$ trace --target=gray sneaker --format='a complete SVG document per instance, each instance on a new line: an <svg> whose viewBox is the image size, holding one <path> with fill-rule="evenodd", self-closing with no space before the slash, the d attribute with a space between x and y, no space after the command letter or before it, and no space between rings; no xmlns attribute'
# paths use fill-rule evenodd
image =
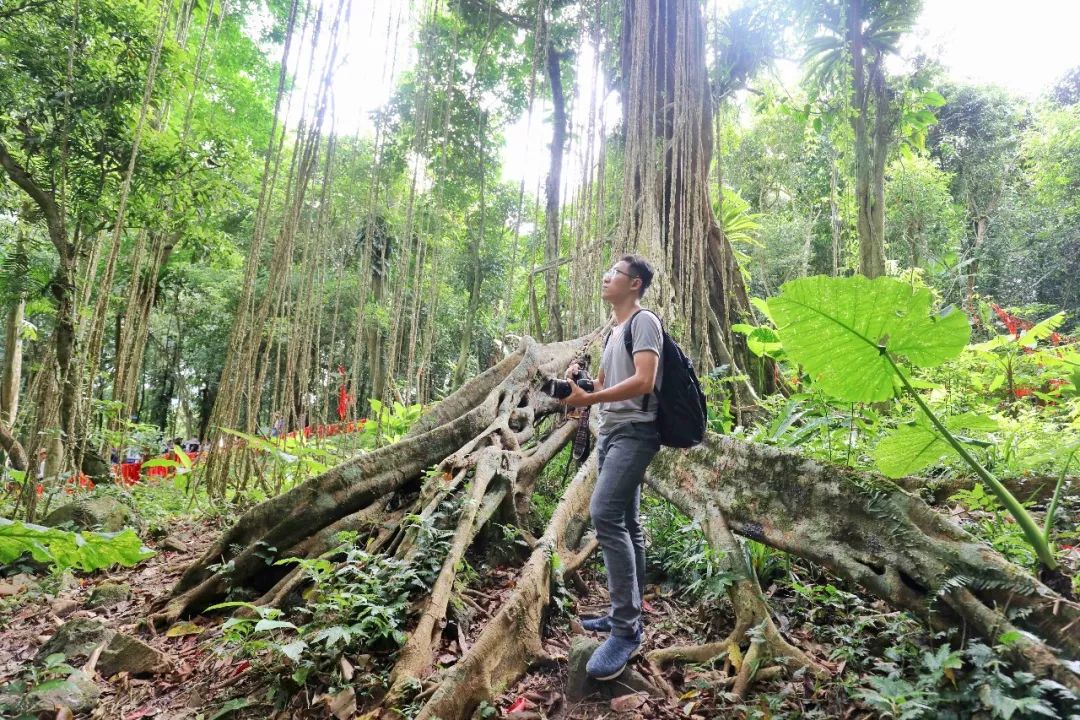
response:
<svg viewBox="0 0 1080 720"><path fill-rule="evenodd" d="M611 618L609 614L601 617L589 618L579 618L579 623L585 631L604 633L610 633L612 629ZM643 619L639 623L639 631L643 636L644 630L644 623Z"/></svg>
<svg viewBox="0 0 1080 720"><path fill-rule="evenodd" d="M639 630L635 639L627 638L614 635L608 637L594 652L587 663L586 672L593 679L603 681L615 679L624 671L628 663L640 650L642 635Z"/></svg>
<svg viewBox="0 0 1080 720"><path fill-rule="evenodd" d="M582 627L586 630L592 632L610 633L612 628L610 615L605 616L593 618L583 618L579 621Z"/></svg>

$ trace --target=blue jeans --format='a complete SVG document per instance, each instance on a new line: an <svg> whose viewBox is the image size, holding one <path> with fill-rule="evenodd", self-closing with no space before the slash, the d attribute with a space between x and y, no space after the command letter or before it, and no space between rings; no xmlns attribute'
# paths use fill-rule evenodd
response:
<svg viewBox="0 0 1080 720"><path fill-rule="evenodd" d="M590 510L598 541L602 549L607 576L611 607L612 635L633 639L637 632L645 583L645 544L639 516L641 489L647 467L660 448L659 433L655 422L626 422L601 432L598 439L598 478L590 503Z"/></svg>

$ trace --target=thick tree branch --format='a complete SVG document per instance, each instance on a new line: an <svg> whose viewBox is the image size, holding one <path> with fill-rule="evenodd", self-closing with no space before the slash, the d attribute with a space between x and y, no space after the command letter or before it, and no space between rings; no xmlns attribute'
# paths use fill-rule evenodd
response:
<svg viewBox="0 0 1080 720"><path fill-rule="evenodd" d="M917 498L882 477L808 459L792 452L712 435L701 447L682 452L664 450L651 465L649 483L691 516L695 508L715 504L735 532L820 564L899 608L909 610L933 627L964 622L995 643L994 629L1014 622L1043 640L1009 647L1016 661L1040 675L1049 676L1071 688L1080 690L1080 679L1048 646L1058 646L1060 658L1080 658L1080 605L1065 599ZM1010 622L1009 611L1020 611L1022 616Z"/></svg>
<svg viewBox="0 0 1080 720"><path fill-rule="evenodd" d="M0 141L0 164L4 169L10 180L26 193L38 206L46 221L50 238L61 258L66 259L70 256L63 215L52 193L41 187L30 175L25 168L10 155L4 143Z"/></svg>
<svg viewBox="0 0 1080 720"><path fill-rule="evenodd" d="M0 22L11 19L21 14L45 7L56 0L26 0L23 3L8 7L0 8Z"/></svg>
<svg viewBox="0 0 1080 720"><path fill-rule="evenodd" d="M7 427L0 421L0 446L4 451L8 453L10 463L14 469L21 471L26 471L29 464L25 450Z"/></svg>

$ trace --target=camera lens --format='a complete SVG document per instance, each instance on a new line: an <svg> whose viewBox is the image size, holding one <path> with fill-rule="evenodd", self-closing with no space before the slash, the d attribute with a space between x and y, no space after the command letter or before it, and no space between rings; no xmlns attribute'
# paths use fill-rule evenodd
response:
<svg viewBox="0 0 1080 720"><path fill-rule="evenodd" d="M557 399L562 399L568 397L571 392L570 384L566 381L557 379L551 379L544 382L540 388L543 392Z"/></svg>
<svg viewBox="0 0 1080 720"><path fill-rule="evenodd" d="M593 392L595 387L593 381L589 379L585 378L581 378L576 381L579 387L586 392Z"/></svg>

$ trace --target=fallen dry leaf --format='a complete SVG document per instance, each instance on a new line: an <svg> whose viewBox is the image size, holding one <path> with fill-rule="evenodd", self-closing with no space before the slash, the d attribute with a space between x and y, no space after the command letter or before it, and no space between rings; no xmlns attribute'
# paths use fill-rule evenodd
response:
<svg viewBox="0 0 1080 720"><path fill-rule="evenodd" d="M646 702L647 696L643 693L633 693L635 694L625 695L612 699L610 705L612 710L616 712L631 712L640 708Z"/></svg>
<svg viewBox="0 0 1080 720"><path fill-rule="evenodd" d="M356 704L355 693L351 686L343 689L333 696L324 696L324 700L327 704L330 711L338 720L350 720L356 713Z"/></svg>
<svg viewBox="0 0 1080 720"><path fill-rule="evenodd" d="M354 669L350 662L343 656L339 660L339 665L341 669L343 678L347 681L351 681L354 676Z"/></svg>
<svg viewBox="0 0 1080 720"><path fill-rule="evenodd" d="M202 634L206 629L190 621L185 621L176 623L166 631L165 636L170 638Z"/></svg>

